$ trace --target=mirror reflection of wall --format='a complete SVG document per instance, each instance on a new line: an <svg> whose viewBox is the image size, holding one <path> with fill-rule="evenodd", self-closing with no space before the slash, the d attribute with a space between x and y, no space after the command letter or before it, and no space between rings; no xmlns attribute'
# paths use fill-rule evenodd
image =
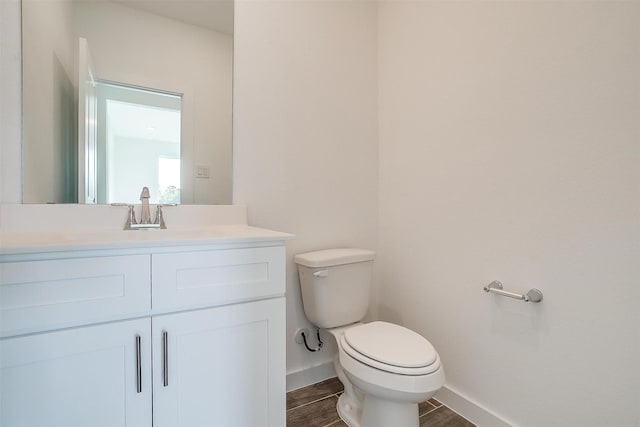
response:
<svg viewBox="0 0 640 427"><path fill-rule="evenodd" d="M232 28L204 27L190 18L219 18L220 6L231 6L227 21L233 21L232 2L189 0L168 0L160 2L134 1L135 10L125 1L87 0L23 0L23 203L68 203L78 201L78 140L78 37L88 39L96 81L116 83L123 87L150 88L166 94L177 95L180 100L178 151L176 143L171 150L131 149L126 156L132 164L152 170L147 177L135 178L108 159L122 153L114 145L108 150L108 134L98 134L96 172L96 199L97 203L138 202L143 180L150 189L153 201L207 204L231 204L232 150L231 118L232 114L232 69L233 41ZM124 128L140 120L119 110L112 101L112 115L127 117L114 132L124 132ZM98 102L98 133L101 122L106 120L106 102ZM166 16L172 5L186 14L173 19ZM174 107L156 106L156 111L167 115ZM138 10L142 7L160 6L165 10ZM165 171L165 178L159 178L159 170ZM169 183L177 175L177 186ZM157 141L168 142L158 136Z"/></svg>
<svg viewBox="0 0 640 427"><path fill-rule="evenodd" d="M180 154L181 108L182 100L180 95L106 82L97 82L98 110L102 112L103 116L98 117L98 155L97 170L98 190L97 194L99 203L139 203L140 188L147 186L151 193L150 203L180 203Z"/></svg>

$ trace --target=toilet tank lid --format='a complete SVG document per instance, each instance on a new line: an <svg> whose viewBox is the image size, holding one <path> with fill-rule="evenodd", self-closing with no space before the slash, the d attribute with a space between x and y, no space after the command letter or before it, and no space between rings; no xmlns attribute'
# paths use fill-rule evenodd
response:
<svg viewBox="0 0 640 427"><path fill-rule="evenodd" d="M339 249L332 249L310 252L296 255L294 259L297 264L309 267L327 267L373 260L375 257L375 252L366 249L348 248L341 248Z"/></svg>

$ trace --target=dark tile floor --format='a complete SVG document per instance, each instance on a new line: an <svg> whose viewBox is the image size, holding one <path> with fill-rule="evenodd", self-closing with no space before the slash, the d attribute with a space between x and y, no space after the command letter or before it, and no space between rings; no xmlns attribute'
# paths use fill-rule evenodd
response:
<svg viewBox="0 0 640 427"><path fill-rule="evenodd" d="M337 399L343 389L342 385L336 377L287 393L287 427L344 427L348 426L339 418L336 408ZM428 401L419 404L420 422L420 427L474 427L474 425L436 400L432 398Z"/></svg>

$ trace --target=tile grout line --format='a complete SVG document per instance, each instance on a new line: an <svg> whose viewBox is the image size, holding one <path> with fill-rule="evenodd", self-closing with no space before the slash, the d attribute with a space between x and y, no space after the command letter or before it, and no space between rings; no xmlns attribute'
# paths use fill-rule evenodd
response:
<svg viewBox="0 0 640 427"><path fill-rule="evenodd" d="M440 404L436 405L430 402L431 399L430 399L426 401L435 407L436 408L440 408L438 407L444 406L444 404L438 401L436 401Z"/></svg>
<svg viewBox="0 0 640 427"><path fill-rule="evenodd" d="M433 409L430 410L426 412L419 416L419 418L421 418L428 414L429 414L435 411L441 407L443 406L437 407L434 406Z"/></svg>
<svg viewBox="0 0 640 427"><path fill-rule="evenodd" d="M319 402L328 398L333 397L336 395L334 394L328 394L330 395L326 395L313 401L308 402L292 408L286 410L288 411L285 412L289 412L293 410Z"/></svg>
<svg viewBox="0 0 640 427"><path fill-rule="evenodd" d="M421 418L443 407L445 407L456 415L462 418L475 426L472 422L455 411L443 404L442 404L439 406L435 407L431 410L419 416L419 418ZM434 405L432 404L431 404L432 406Z"/></svg>

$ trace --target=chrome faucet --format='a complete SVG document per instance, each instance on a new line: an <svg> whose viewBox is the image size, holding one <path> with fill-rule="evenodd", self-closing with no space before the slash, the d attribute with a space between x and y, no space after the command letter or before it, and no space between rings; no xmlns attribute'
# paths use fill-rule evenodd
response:
<svg viewBox="0 0 640 427"><path fill-rule="evenodd" d="M145 185L140 196L141 204L140 222L137 222L135 213L135 209L133 205L126 205L129 209L126 222L124 228L126 230L149 229L166 229L166 225L164 220L162 208L164 206L177 206L174 204L163 204L165 205L158 204L156 210L153 223L151 219L149 202L150 196L149 189ZM124 205L122 204L112 204L115 205Z"/></svg>
<svg viewBox="0 0 640 427"><path fill-rule="evenodd" d="M141 209L140 224L150 224L151 220L149 208L149 200L150 196L148 187L144 186L142 190L140 197L142 207Z"/></svg>

